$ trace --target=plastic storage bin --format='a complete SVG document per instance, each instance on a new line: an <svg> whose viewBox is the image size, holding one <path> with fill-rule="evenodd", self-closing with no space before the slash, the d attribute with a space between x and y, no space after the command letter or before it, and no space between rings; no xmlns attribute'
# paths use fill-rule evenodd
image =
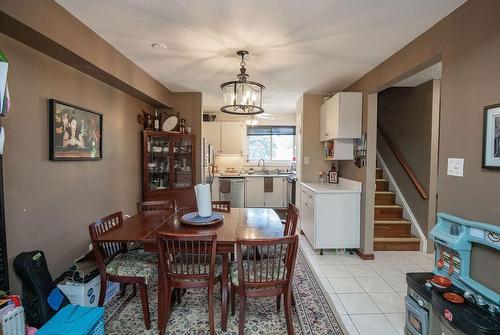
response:
<svg viewBox="0 0 500 335"><path fill-rule="evenodd" d="M100 307L87 307L76 305L67 305L62 309L37 332L37 335L104 335L104 308Z"/></svg>

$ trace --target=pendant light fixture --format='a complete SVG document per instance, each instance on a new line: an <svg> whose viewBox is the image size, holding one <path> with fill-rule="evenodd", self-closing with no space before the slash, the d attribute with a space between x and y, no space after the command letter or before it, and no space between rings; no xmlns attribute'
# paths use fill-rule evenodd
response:
<svg viewBox="0 0 500 335"><path fill-rule="evenodd" d="M262 108L263 100L263 91L265 87L260 83L248 80L249 75L246 72L244 57L250 53L245 50L239 50L236 54L241 57L240 67L240 72L237 76L238 80L226 82L220 86L223 93L223 105L220 109L222 112L230 114L249 116L263 113L264 109Z"/></svg>

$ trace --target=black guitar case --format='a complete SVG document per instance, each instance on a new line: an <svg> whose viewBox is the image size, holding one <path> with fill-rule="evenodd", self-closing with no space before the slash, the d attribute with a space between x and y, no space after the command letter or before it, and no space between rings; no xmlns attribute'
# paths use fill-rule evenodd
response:
<svg viewBox="0 0 500 335"><path fill-rule="evenodd" d="M51 317L55 315L57 311L51 308L47 300L52 291L56 287L49 272L43 251L37 250L36 251L24 252L18 255L14 260L14 269L16 273L20 278L22 282L22 288L23 294L22 299L26 317L27 324L34 327L39 328L45 324ZM59 309L70 303L67 297L61 292L63 299Z"/></svg>

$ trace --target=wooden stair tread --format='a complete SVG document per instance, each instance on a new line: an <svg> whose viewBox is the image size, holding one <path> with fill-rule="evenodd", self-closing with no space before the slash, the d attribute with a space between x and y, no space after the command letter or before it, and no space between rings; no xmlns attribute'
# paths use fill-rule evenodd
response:
<svg viewBox="0 0 500 335"><path fill-rule="evenodd" d="M376 181L389 181L387 179L383 178L376 178Z"/></svg>
<svg viewBox="0 0 500 335"><path fill-rule="evenodd" d="M395 192L391 191L375 191L376 196L378 194L395 194Z"/></svg>
<svg viewBox="0 0 500 335"><path fill-rule="evenodd" d="M410 236L404 236L384 237L374 237L374 242L394 243L399 243L403 242L408 243L413 243L420 242L420 239L412 235Z"/></svg>
<svg viewBox="0 0 500 335"><path fill-rule="evenodd" d="M374 220L374 224L406 224L411 225L411 223L410 222L406 220L396 219L392 220L388 219L383 219L385 220Z"/></svg>
<svg viewBox="0 0 500 335"><path fill-rule="evenodd" d="M393 204L395 205L376 205L373 207L378 208L402 208L402 206L397 204Z"/></svg>

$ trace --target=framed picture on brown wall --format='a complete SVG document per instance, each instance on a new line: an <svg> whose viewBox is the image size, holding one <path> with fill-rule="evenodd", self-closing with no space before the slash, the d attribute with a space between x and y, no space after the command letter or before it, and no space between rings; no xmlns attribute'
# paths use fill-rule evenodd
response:
<svg viewBox="0 0 500 335"><path fill-rule="evenodd" d="M49 160L56 160L65 161L72 160L98 160L102 159L102 114L74 105L54 99L49 99Z"/></svg>
<svg viewBox="0 0 500 335"><path fill-rule="evenodd" d="M492 169L500 169L500 104L497 104L484 107L483 141L483 154L482 167Z"/></svg>

